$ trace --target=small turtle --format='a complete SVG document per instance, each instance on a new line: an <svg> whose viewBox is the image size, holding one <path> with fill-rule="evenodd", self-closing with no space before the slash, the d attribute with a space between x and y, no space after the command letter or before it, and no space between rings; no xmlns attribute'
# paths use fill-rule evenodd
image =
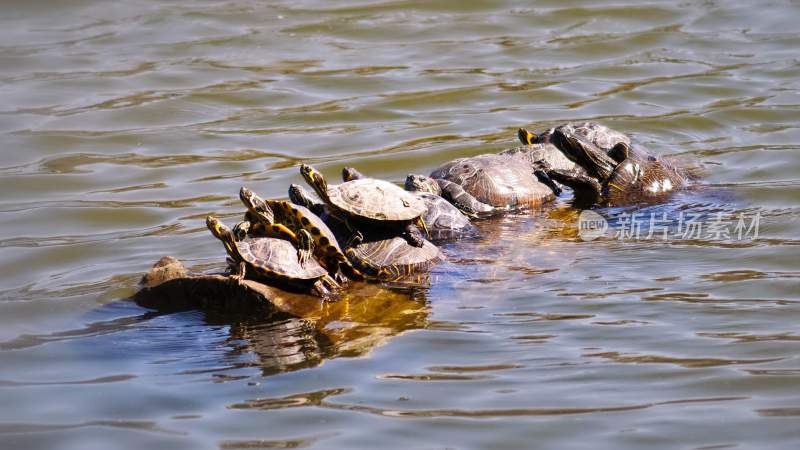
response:
<svg viewBox="0 0 800 450"><path fill-rule="evenodd" d="M418 247L410 245L404 238L396 236L385 230L374 230L363 235L359 231L351 238L351 232L339 218L329 214L326 205L311 197L310 193L298 185L292 184L289 189L289 197L292 202L305 207L312 211L318 212L320 216L339 237L350 242L344 251L353 266L366 276L386 281L397 280L413 273L427 270L436 263L444 259L444 256L438 248L427 240L423 240L423 245Z"/></svg>
<svg viewBox="0 0 800 450"><path fill-rule="evenodd" d="M323 176L311 166L303 164L300 171L306 181L329 208L331 214L337 216L355 230L354 225L376 226L389 230L402 231L402 235L412 246L423 247L425 240L419 227L428 232L421 216L427 209L424 203L408 192L389 182L369 178L351 181L335 186L329 186Z"/></svg>
<svg viewBox="0 0 800 450"><path fill-rule="evenodd" d="M452 204L439 195L430 192L434 185L438 188L436 181L428 177L421 175L409 174L405 182L405 189L413 194L425 203L427 210L421 217L428 227L430 239L435 240L444 240L476 235L478 231L477 227L471 223L468 217ZM342 172L342 177L344 181L368 178L355 168L345 167Z"/></svg>
<svg viewBox="0 0 800 450"><path fill-rule="evenodd" d="M252 271L260 278L302 288L318 296L326 297L331 294L329 288L336 286L336 282L329 277L327 271L314 260L309 260L305 265L301 265L297 257L297 250L293 244L286 240L271 237L238 239L230 229L218 219L209 215L206 220L207 226L213 235L222 241L229 256L236 264L231 278L238 282L244 279L248 271ZM308 246L313 246L313 239L304 231L298 235L303 245ZM246 232L247 224L243 222L236 227L237 233Z"/></svg>
<svg viewBox="0 0 800 450"><path fill-rule="evenodd" d="M341 249L334 234L320 217L305 207L281 200L264 200L246 187L241 187L239 197L248 210L248 214L268 229L274 229L276 224L289 229L289 233L298 234L305 229L314 241L313 253L322 264L327 268L330 275L338 281L346 281L346 277L357 279L364 278L351 264ZM301 263L311 256L306 252L301 252ZM281 233L286 234L283 229L277 228Z"/></svg>
<svg viewBox="0 0 800 450"><path fill-rule="evenodd" d="M579 172L554 169L547 169L548 176L557 181L572 188L574 192L574 202L580 206L591 206L597 204L612 206L643 202L647 203L661 200L686 184L687 176L682 171L665 161L638 149L631 148L630 141L621 141L609 149L600 147L588 139L573 127L566 125L555 129L550 137L552 143L583 170Z"/></svg>

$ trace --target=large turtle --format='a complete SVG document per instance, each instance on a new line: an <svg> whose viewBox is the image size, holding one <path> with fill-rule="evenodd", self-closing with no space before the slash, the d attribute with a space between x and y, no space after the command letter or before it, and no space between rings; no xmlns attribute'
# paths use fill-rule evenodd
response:
<svg viewBox="0 0 800 450"><path fill-rule="evenodd" d="M349 228L337 217L333 215L325 204L313 198L310 193L298 185L292 184L289 189L289 197L292 202L305 207L319 215L342 241L349 241L344 251L353 266L366 276L386 281L397 280L414 273L427 270L445 257L438 248L427 240L423 240L423 245L418 247L411 245L403 238L397 236L389 230L376 229L363 232L357 231L353 237Z"/></svg>
<svg viewBox="0 0 800 450"><path fill-rule="evenodd" d="M357 279L364 278L351 264L341 249L334 234L320 217L305 207L281 200L263 199L246 187L241 187L239 197L248 210L248 219L257 221L263 225L265 229L272 230L278 225L288 228L289 232L297 234L304 230L310 235L314 242L313 253L328 271L331 276L338 281L346 281L346 277ZM305 260L310 257L309 252L301 252L300 259ZM286 234L283 228L277 228L278 232Z"/></svg>
<svg viewBox="0 0 800 450"><path fill-rule="evenodd" d="M328 276L327 271L313 259L301 264L297 257L297 250L291 242L282 239L269 237L257 238L247 238L243 236L237 236L223 223L218 219L212 216L207 216L206 223L208 228L214 236L222 241L229 256L235 263L232 279L238 281L244 279L248 272L254 272L258 278L288 286L299 287L321 297L328 297L331 293L328 287L335 287L337 283ZM298 235L304 244L313 246L313 242L305 231ZM236 227L238 231L246 231L247 225L242 223Z"/></svg>
<svg viewBox="0 0 800 450"><path fill-rule="evenodd" d="M409 174L405 182L405 189L413 194L425 203L427 211L421 216L427 227L430 238L435 241L454 239L476 235L478 231L477 227L471 223L468 217L452 204L432 191L433 187L439 185L432 179L423 175ZM342 177L344 181L349 181L368 178L356 169L351 167L345 167L342 171Z"/></svg>
<svg viewBox="0 0 800 450"><path fill-rule="evenodd" d="M444 164L430 174L442 188L442 196L463 210L464 204L481 212L522 209L538 206L553 199L560 193L560 189L547 175L543 168L550 170L581 171L577 166L550 143L549 138L553 130L536 135L524 129L519 129L518 136L524 146L514 148L495 154L484 154L467 158L460 158ZM590 122L577 127L598 145L604 146L619 139L628 139L624 135L601 125ZM459 185L468 196L461 194L452 184ZM473 199L478 201L477 206Z"/></svg>
<svg viewBox="0 0 800 450"><path fill-rule="evenodd" d="M354 231L362 225L368 227L377 227L401 232L403 237L413 246L422 247L425 240L419 228L426 229L421 216L427 209L424 203L408 192L389 182L369 178L351 181L338 185L329 186L323 176L311 166L303 164L300 170L305 180L330 209L330 213L345 222Z"/></svg>
<svg viewBox="0 0 800 450"><path fill-rule="evenodd" d="M545 172L553 179L572 188L574 192L574 203L579 206L586 207L598 204L608 206L621 205L633 203L649 203L661 200L686 183L687 175L681 170L664 160L648 154L642 150L632 148L629 141L620 141L610 148L606 148L599 146L574 127L567 124L553 130L549 140L582 170L576 171L567 171L549 167Z"/></svg>

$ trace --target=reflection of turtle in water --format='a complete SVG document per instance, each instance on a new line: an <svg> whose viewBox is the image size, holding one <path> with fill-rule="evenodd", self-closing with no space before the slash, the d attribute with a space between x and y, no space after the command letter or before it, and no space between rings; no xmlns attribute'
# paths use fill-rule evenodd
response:
<svg viewBox="0 0 800 450"><path fill-rule="evenodd" d="M583 170L577 171L565 171L550 167L546 173L553 179L572 188L574 192L576 205L589 206L596 204L613 206L632 203L656 201L665 197L686 183L686 175L681 171L667 162L636 149L631 148L629 140L621 141L610 147L600 147L570 125L565 125L555 129L550 137L551 142L571 160Z"/></svg>
<svg viewBox="0 0 800 450"><path fill-rule="evenodd" d="M444 259L443 255L437 247L428 241L423 239L420 247L410 245L405 239L394 234L389 230L357 231L354 238L350 238L351 232L345 224L337 217L330 214L325 204L316 200L301 186L293 184L289 189L289 197L292 202L305 207L319 215L342 241L351 241L344 251L353 266L366 276L388 281L397 280L414 273L428 270L436 263Z"/></svg>
<svg viewBox="0 0 800 450"><path fill-rule="evenodd" d="M424 203L411 194L392 184L383 180L369 179L354 180L335 186L329 186L321 173L310 166L303 164L300 171L306 181L329 208L331 214L336 216L355 230L360 225L375 226L390 230L402 231L403 236L412 246L423 247L425 240L419 228L426 229L421 216L427 209Z"/></svg>
<svg viewBox="0 0 800 450"><path fill-rule="evenodd" d="M478 231L477 227L471 223L468 217L452 204L431 190L439 186L433 179L421 175L409 174L406 179L405 186L406 190L413 193L416 197L424 202L427 208L422 217L428 229L429 235L432 240L446 240L476 235ZM343 181L368 178L355 168L345 167L342 172Z"/></svg>
<svg viewBox="0 0 800 450"><path fill-rule="evenodd" d="M249 217L261 223L265 228L270 229L277 224L287 227L292 233L298 234L305 229L314 241L313 254L328 270L329 274L338 281L346 281L345 276L356 279L361 279L362 275L352 266L341 249L334 234L321 218L305 207L281 200L265 200L243 186L240 190L240 199L248 209ZM306 260L310 255L306 252L301 252L301 259Z"/></svg>
<svg viewBox="0 0 800 450"><path fill-rule="evenodd" d="M467 158L460 158L444 164L431 173L431 177L436 179L443 191L441 195L461 208L461 204L469 204L471 208L481 212L490 212L500 210L511 210L535 207L552 200L561 192L558 187L541 168L569 171L580 170L550 143L549 138L553 130L537 135L521 128L517 135L524 145L495 154L485 154ZM608 142L627 138L623 134L594 123L587 123L578 127L587 137L600 146L606 146ZM453 183L461 187L469 196L456 197L453 193ZM478 201L477 205L473 202L472 198Z"/></svg>
<svg viewBox="0 0 800 450"><path fill-rule="evenodd" d="M299 287L319 296L327 296L331 293L328 288L337 285L328 275L326 270L313 259L301 264L297 256L297 249L288 240L266 237L237 239L245 236L234 236L233 232L219 220L212 216L208 216L206 222L209 229L213 235L222 241L228 254L237 265L232 276L233 280L240 281L245 278L248 271L252 271L260 278L277 282L290 286ZM298 236L303 246L313 246L313 242L307 232L303 231ZM241 225L236 228L241 232L246 231L246 226Z"/></svg>

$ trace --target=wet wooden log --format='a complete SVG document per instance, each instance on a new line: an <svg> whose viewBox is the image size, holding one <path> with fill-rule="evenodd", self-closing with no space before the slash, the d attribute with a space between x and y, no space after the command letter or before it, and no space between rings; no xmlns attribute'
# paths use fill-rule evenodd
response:
<svg viewBox="0 0 800 450"><path fill-rule="evenodd" d="M141 280L141 288L134 296L134 300L141 306L162 311L175 311L193 309L222 312L232 312L247 314L256 314L263 317L282 312L297 316L305 316L310 312L320 308L324 301L318 297L287 291L252 280L244 280L239 284L223 273L192 273L177 258L166 256L161 258Z"/></svg>
<svg viewBox="0 0 800 450"><path fill-rule="evenodd" d="M224 321L230 319L237 329L247 329L249 323L264 323L290 316L300 319L315 331L317 338L323 337L331 354L355 356L364 354L390 337L406 330L424 327L427 322L427 308L424 298L415 298L409 289L389 289L385 285L361 282L351 282L341 291L339 301L327 302L317 297L287 291L251 280L235 283L225 273L193 273L174 257L164 256L141 279L141 288L132 298L138 305L165 313L195 309L215 313ZM256 343L260 339L249 331L241 335Z"/></svg>

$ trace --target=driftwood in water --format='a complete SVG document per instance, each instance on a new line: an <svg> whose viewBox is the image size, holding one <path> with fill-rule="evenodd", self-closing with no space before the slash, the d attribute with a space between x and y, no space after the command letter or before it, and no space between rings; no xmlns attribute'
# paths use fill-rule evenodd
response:
<svg viewBox="0 0 800 450"><path fill-rule="evenodd" d="M318 309L323 300L318 297L290 292L252 280L243 280L240 284L223 274L191 273L177 258L166 256L161 258L141 280L141 290L134 295L134 300L142 306L163 311L194 309L267 315L282 312L303 317L310 310Z"/></svg>
<svg viewBox="0 0 800 450"><path fill-rule="evenodd" d="M275 345L274 327L266 327L271 332L264 336L263 324L282 316L281 324L287 315L295 317L286 323L303 324L302 328L313 334L313 339L325 342L325 358L340 355L356 356L364 354L390 337L406 330L424 327L427 322L427 309L424 299L412 294L414 288L388 289L385 285L351 281L342 291L340 300L328 303L317 297L287 291L250 280L235 284L224 274L191 273L177 258L167 256L160 259L142 279L140 291L132 298L141 306L164 312L196 309L247 318L242 322L234 321L236 335L251 342L255 350L265 360L274 359ZM279 344L282 348L298 338L296 330L290 332L285 343ZM250 329L249 323L261 324Z"/></svg>
<svg viewBox="0 0 800 450"><path fill-rule="evenodd" d="M193 309L265 317L271 314L282 313L310 319L341 320L346 317L368 323L382 322L385 314L393 315L395 307L406 312L410 309L415 310L423 306L409 296L409 289L415 285L409 284L403 289L387 289L385 285L361 282L350 282L339 294L339 298L330 302L315 296L289 291L252 280L244 280L239 284L223 273L193 273L174 257L164 255L140 281L141 288L132 298L141 306L166 312ZM358 310L358 317L350 317Z"/></svg>

